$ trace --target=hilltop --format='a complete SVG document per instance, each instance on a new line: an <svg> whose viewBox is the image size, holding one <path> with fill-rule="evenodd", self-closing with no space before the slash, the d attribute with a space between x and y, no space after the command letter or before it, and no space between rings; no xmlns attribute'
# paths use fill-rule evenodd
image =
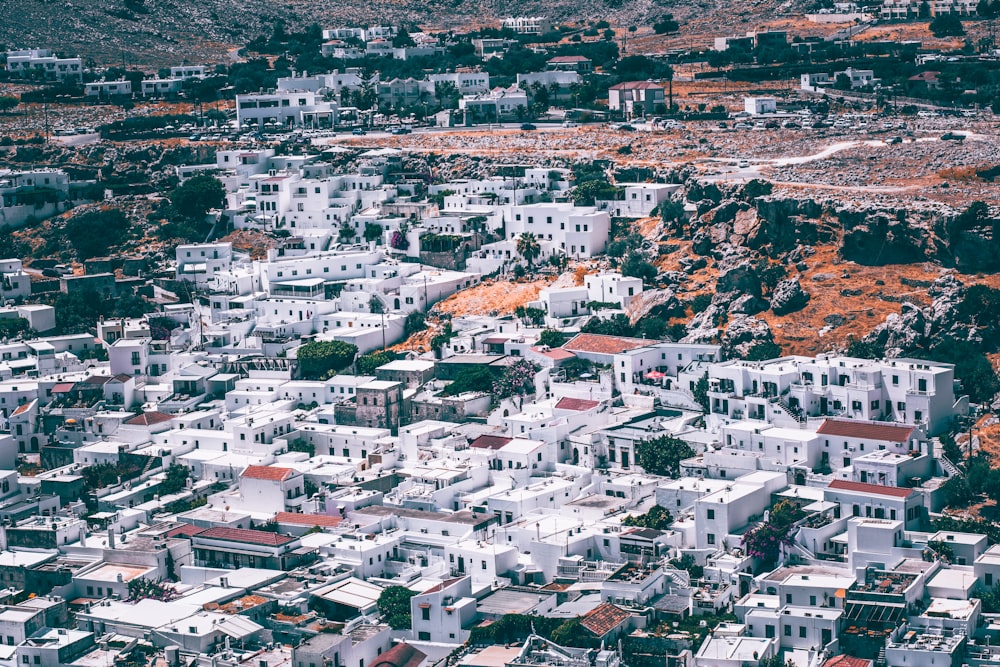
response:
<svg viewBox="0 0 1000 667"><path fill-rule="evenodd" d="M184 0L67 0L59 4L50 0L20 0L4 3L4 19L0 24L0 43L23 48L46 47L92 59L95 64L164 65L183 61L219 61L256 36L271 32L275 21L282 20L293 30L317 23L322 26L414 23L432 31L495 25L500 18L513 15L542 15L559 24L572 25L603 18L618 27L646 27L664 13L671 12L694 34L726 33L729 29L746 30L772 20L780 12L800 10L799 2L764 2L709 0L684 4L668 0L529 0L525 3L497 0L450 0L445 6L414 0L372 0L361 4L295 0L278 4L257 0L234 3L224 0L206 0L197 3Z"/></svg>

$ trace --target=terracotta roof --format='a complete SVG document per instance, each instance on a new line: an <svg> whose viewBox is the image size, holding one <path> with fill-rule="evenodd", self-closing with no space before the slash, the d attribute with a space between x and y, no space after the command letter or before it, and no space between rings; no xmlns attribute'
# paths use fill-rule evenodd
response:
<svg viewBox="0 0 1000 667"><path fill-rule="evenodd" d="M124 383L133 378L127 374L121 373L114 376L113 377L114 380Z"/></svg>
<svg viewBox="0 0 1000 667"><path fill-rule="evenodd" d="M282 481L290 477L295 473L295 469L272 466L265 466L249 465L241 474L241 478L276 481Z"/></svg>
<svg viewBox="0 0 1000 667"><path fill-rule="evenodd" d="M182 524L172 529L167 533L167 537L188 536L193 536L198 535L209 529L189 524Z"/></svg>
<svg viewBox="0 0 1000 667"><path fill-rule="evenodd" d="M129 425L143 425L147 426L162 423L173 419L173 416L165 413L154 411L149 412L145 412L125 421L124 424Z"/></svg>
<svg viewBox="0 0 1000 667"><path fill-rule="evenodd" d="M197 535L197 537L243 543L270 546L280 546L292 542L295 538L288 536L266 531L224 527L213 527Z"/></svg>
<svg viewBox="0 0 1000 667"><path fill-rule="evenodd" d="M483 340L483 344L490 345L498 345L507 343L511 339L506 336L491 336Z"/></svg>
<svg viewBox="0 0 1000 667"><path fill-rule="evenodd" d="M421 594L433 593L441 591L447 588L463 579L463 577L459 577L446 580L428 589Z"/></svg>
<svg viewBox="0 0 1000 667"><path fill-rule="evenodd" d="M403 642L396 645L376 658L370 667L418 667L428 657L423 652L409 644Z"/></svg>
<svg viewBox="0 0 1000 667"><path fill-rule="evenodd" d="M32 407L37 401L37 399L35 399L19 406L12 412L11 416L17 416L29 411Z"/></svg>
<svg viewBox="0 0 1000 667"><path fill-rule="evenodd" d="M602 637L617 628L629 618L630 614L610 603L605 602L583 616L581 619L580 625L598 637Z"/></svg>
<svg viewBox="0 0 1000 667"><path fill-rule="evenodd" d="M575 411L581 411L579 412L590 410L600 405L598 401L566 397L562 397L556 404L554 408L559 409Z"/></svg>
<svg viewBox="0 0 1000 667"><path fill-rule="evenodd" d="M549 63L566 63L589 62L590 59L580 55L570 55L568 56L558 56L554 57L547 61Z"/></svg>
<svg viewBox="0 0 1000 667"><path fill-rule="evenodd" d="M626 82L615 85L610 88L612 90L624 90L647 89L653 89L658 88L662 90L664 88L657 84L650 82L643 81L641 82Z"/></svg>
<svg viewBox="0 0 1000 667"><path fill-rule="evenodd" d="M530 348L534 353L558 361L574 358L577 356L568 350L561 348L552 348L545 350L538 346L534 346Z"/></svg>
<svg viewBox="0 0 1000 667"><path fill-rule="evenodd" d="M342 517L336 516L317 514L285 512L279 512L275 517L276 522L298 525L329 527L336 527L343 521Z"/></svg>
<svg viewBox="0 0 1000 667"><path fill-rule="evenodd" d="M627 351L651 346L651 341L632 338L583 333L577 335L562 347L572 352L580 352L602 354L617 354Z"/></svg>
<svg viewBox="0 0 1000 667"><path fill-rule="evenodd" d="M73 390L74 383L59 383L54 385L52 389L52 393L67 393Z"/></svg>
<svg viewBox="0 0 1000 667"><path fill-rule="evenodd" d="M486 435L481 435L469 444L472 447L486 449L496 450L501 448L512 441L512 438L500 436Z"/></svg>
<svg viewBox="0 0 1000 667"><path fill-rule="evenodd" d="M890 496L900 498L906 498L914 493L914 489L886 486L843 480L834 480L828 486L829 489L857 492L871 495Z"/></svg>
<svg viewBox="0 0 1000 667"><path fill-rule="evenodd" d="M95 375L87 378L84 382L87 384L102 386L113 379L108 376L99 376Z"/></svg>
<svg viewBox="0 0 1000 667"><path fill-rule="evenodd" d="M900 443L907 443L915 430L913 426L868 423L848 420L834 420L828 419L816 430L819 434L843 437L860 438Z"/></svg>
<svg viewBox="0 0 1000 667"><path fill-rule="evenodd" d="M870 667L872 664L872 660L865 659L857 657L845 655L840 655L829 659L824 663L824 667Z"/></svg>

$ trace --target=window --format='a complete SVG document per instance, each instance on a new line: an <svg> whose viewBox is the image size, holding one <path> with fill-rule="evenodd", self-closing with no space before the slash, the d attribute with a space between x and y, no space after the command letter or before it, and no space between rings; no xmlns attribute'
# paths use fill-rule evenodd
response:
<svg viewBox="0 0 1000 667"><path fill-rule="evenodd" d="M786 605L787 604L792 604L792 596L790 593L786 593L785 598Z"/></svg>
<svg viewBox="0 0 1000 667"><path fill-rule="evenodd" d="M707 542L710 546L715 544L715 535L711 533L707 534Z"/></svg>
<svg viewBox="0 0 1000 667"><path fill-rule="evenodd" d="M790 625L786 625L784 628L784 635L789 638L792 634L792 629Z"/></svg>
<svg viewBox="0 0 1000 667"><path fill-rule="evenodd" d="M430 641L431 637L429 632L426 632L422 631L418 633L418 639L421 641Z"/></svg>
<svg viewBox="0 0 1000 667"><path fill-rule="evenodd" d="M422 616L422 620L430 621L430 609L429 607L425 607L421 609Z"/></svg>
<svg viewBox="0 0 1000 667"><path fill-rule="evenodd" d="M807 634L807 630L806 626L800 626L799 629L799 637L802 638L806 638Z"/></svg>
<svg viewBox="0 0 1000 667"><path fill-rule="evenodd" d="M810 603L808 603L812 606L816 606L817 600L816 596L812 595L810 597Z"/></svg>
<svg viewBox="0 0 1000 667"><path fill-rule="evenodd" d="M707 512L707 519L715 519L715 510L713 509L708 509Z"/></svg>

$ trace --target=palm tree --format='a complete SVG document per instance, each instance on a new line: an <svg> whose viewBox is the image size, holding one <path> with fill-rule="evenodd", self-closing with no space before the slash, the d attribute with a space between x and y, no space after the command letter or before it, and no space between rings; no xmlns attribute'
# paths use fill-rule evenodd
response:
<svg viewBox="0 0 1000 667"><path fill-rule="evenodd" d="M524 232L518 238L516 244L516 250L527 262L529 266L532 266L534 259L540 255L541 250L540 245L535 235L529 232Z"/></svg>

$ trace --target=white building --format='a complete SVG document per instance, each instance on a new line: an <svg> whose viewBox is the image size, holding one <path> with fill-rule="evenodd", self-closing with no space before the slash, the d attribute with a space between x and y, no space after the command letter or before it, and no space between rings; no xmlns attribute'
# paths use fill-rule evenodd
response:
<svg viewBox="0 0 1000 667"><path fill-rule="evenodd" d="M744 111L751 115L759 115L776 113L776 99L772 97L748 97L744 98Z"/></svg>
<svg viewBox="0 0 1000 667"><path fill-rule="evenodd" d="M82 81L83 73L83 66L82 59L78 57L62 58L55 55L48 49L33 49L8 51L6 55L6 70L16 76L25 77L37 72L45 79L58 80Z"/></svg>
<svg viewBox="0 0 1000 667"><path fill-rule="evenodd" d="M131 97L133 93L131 81L123 80L91 82L85 85L85 96L88 98L95 98L98 100L107 100L120 97Z"/></svg>
<svg viewBox="0 0 1000 667"><path fill-rule="evenodd" d="M240 126L255 126L261 128L269 126L319 128L331 128L337 123L338 106L335 102L322 102L322 97L311 91L288 91L257 94L236 95L237 121Z"/></svg>

